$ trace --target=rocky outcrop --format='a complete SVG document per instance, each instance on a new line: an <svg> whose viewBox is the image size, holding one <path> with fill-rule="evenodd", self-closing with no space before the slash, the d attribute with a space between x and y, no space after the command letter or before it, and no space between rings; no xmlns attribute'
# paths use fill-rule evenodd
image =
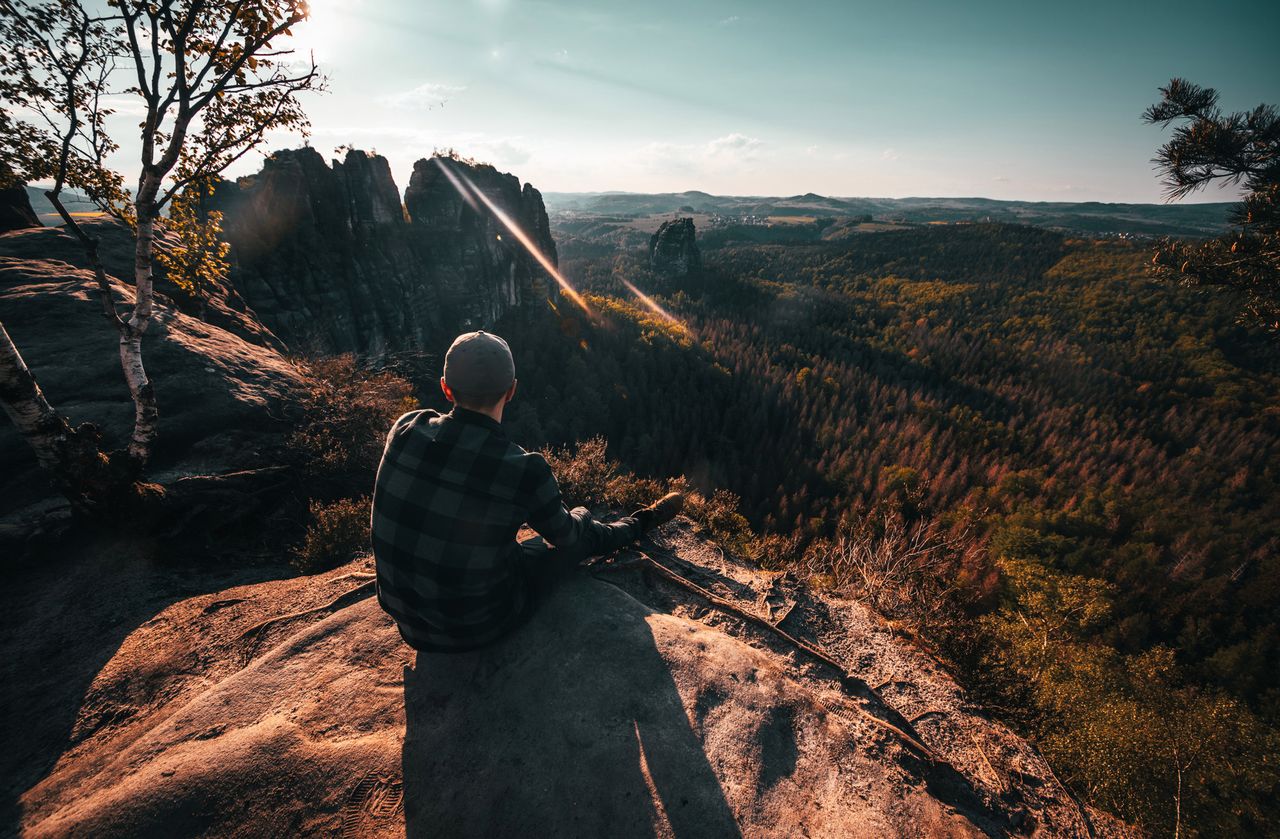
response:
<svg viewBox="0 0 1280 839"><path fill-rule="evenodd" d="M183 312L166 296L158 293L154 318L144 341L144 362L155 384L160 414L159 435L150 477L161 482L178 474L217 472L249 466L265 440L274 444L289 426L280 421L283 406L293 401L302 384L300 373L276 349L278 342L249 315L227 307L225 293L209 303L206 321ZM16 231L0 237L0 318L52 404L75 425L91 421L100 431L107 450L124 446L132 429L135 410L120 368L117 333L103 316L94 277L83 265L83 248L60 227ZM48 496L49 486L31 450L10 422L0 422L0 513L9 514ZM126 232L109 223L87 224L90 235L98 237L104 262L112 273L132 266L131 239ZM121 309L132 302L133 287L111 276L113 294Z"/></svg>
<svg viewBox="0 0 1280 839"><path fill-rule="evenodd" d="M780 624L799 641L825 647L852 674L847 683L808 662L797 647L628 562L580 573L560 586L522 630L492 648L461 655L416 654L404 645L362 578L368 559L317 576L263 581L244 570L207 568L168 572L127 546L113 545L108 575L102 553L33 566L13 582L17 625L43 631L0 637L0 655L27 678L6 680L0 690L15 737L0 761L8 772L25 772L16 831L27 837L188 835L760 837L1117 836L1124 827L1079 806L1034 748L972 707L940 666L857 603L804 591L721 552L685 520L665 529L663 561L739 608ZM907 719L920 744L881 720L886 714Z"/></svg>
<svg viewBox="0 0 1280 839"><path fill-rule="evenodd" d="M406 221L397 188L385 158L356 151L350 151L342 162L333 161L333 171L345 194L347 213L353 227L372 229L386 224L394 228Z"/></svg>
<svg viewBox="0 0 1280 839"><path fill-rule="evenodd" d="M542 270L484 205L462 197L433 160L419 160L402 204L385 158L353 150L330 167L312 147L274 153L259 174L219 186L208 207L222 211L225 237L231 245L232 283L266 325L295 351L350 352L376 357L399 351L442 352L457 332L487 326L511 308L527 305L556 293ZM461 177L470 181L524 229L554 264L555 251L538 191L488 166L449 161Z"/></svg>
<svg viewBox="0 0 1280 839"><path fill-rule="evenodd" d="M0 233L22 229L42 226L31 205L26 186L15 178L10 168L5 163L0 163Z"/></svg>
<svg viewBox="0 0 1280 839"><path fill-rule="evenodd" d="M556 296L556 287L507 226L501 222L483 201L460 192L443 167L449 168L464 190L477 189L508 216L554 265L558 257L540 192L527 183L522 189L519 179L485 164L471 165L451 158L436 158L417 160L405 196L405 204L415 245L431 272L439 293L442 313L453 332L481 328L492 323L507 310Z"/></svg>
<svg viewBox="0 0 1280 839"><path fill-rule="evenodd" d="M163 266L156 264L154 268L155 290L167 298L164 302L185 314L227 331L250 343L279 351L285 350L284 344L263 325L232 286L224 282L205 284L203 298L192 297L166 276ZM24 231L21 235L9 236L0 243L0 255L11 260L56 261L87 271L91 268L82 245L61 226ZM78 223L87 234L97 239L99 257L107 273L127 284L131 283L134 269L135 243L130 231L114 220L81 218ZM170 247L171 237L162 224L157 231L157 251Z"/></svg>
<svg viewBox="0 0 1280 839"><path fill-rule="evenodd" d="M231 245L231 282L262 321L295 351L383 353L397 341L412 345L424 336L409 313L429 309L432 301L418 302L430 292L404 234L404 216L388 211L400 203L384 159L362 160L364 154L348 154L348 164L331 168L313 148L274 153L257 175L220 185L207 206L222 211L224 236Z"/></svg>
<svg viewBox="0 0 1280 839"><path fill-rule="evenodd" d="M652 236L649 243L649 265L654 271L670 277L682 277L701 270L701 256L696 240L696 231L693 219L687 217L665 221Z"/></svg>

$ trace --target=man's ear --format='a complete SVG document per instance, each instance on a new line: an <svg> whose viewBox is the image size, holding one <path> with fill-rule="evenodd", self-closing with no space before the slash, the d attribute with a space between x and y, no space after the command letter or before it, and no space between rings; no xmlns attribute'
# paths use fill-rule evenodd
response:
<svg viewBox="0 0 1280 839"><path fill-rule="evenodd" d="M449 387L446 383L444 377L440 377L440 387L447 400L452 403L457 403L454 395Z"/></svg>
<svg viewBox="0 0 1280 839"><path fill-rule="evenodd" d="M509 403L513 399L517 389L518 384L518 380L513 380L512 384L505 395L504 402Z"/></svg>

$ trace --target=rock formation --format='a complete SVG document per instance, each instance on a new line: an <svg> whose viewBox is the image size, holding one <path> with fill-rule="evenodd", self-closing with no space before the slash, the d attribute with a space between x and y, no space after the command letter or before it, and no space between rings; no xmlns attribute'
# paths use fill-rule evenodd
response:
<svg viewBox="0 0 1280 839"><path fill-rule="evenodd" d="M493 648L464 655L417 654L405 646L362 578L368 559L316 576L270 580L249 569L189 569L180 574L153 566L127 546L115 545L106 576L104 555L33 567L16 584L19 615L47 628L38 637L2 636L0 655L27 678L6 680L0 689L16 738L0 762L24 776L16 826L24 836L275 835L412 836L1009 836L1066 837L1124 835L1122 826L1077 804L1033 747L971 707L944 670L855 602L801 592L720 552L683 520L667 530L664 560L746 611L776 620L801 641L825 646L853 673L852 684L883 684L879 693L852 690L774 636L653 575L621 566L583 573L561 585L525 628ZM912 719L926 755L879 719L887 713ZM67 617L51 624L33 617L55 612Z"/></svg>
<svg viewBox="0 0 1280 839"><path fill-rule="evenodd" d="M276 350L280 343L248 313L227 306L236 299L224 291L209 302L205 322L183 312L162 293L157 295L155 317L145 339L145 364L156 386L160 415L159 437L151 476L158 481L174 476L174 470L214 472L247 466L264 440L277 438L287 426L278 417L302 384L297 370ZM64 229L43 227L0 236L0 318L52 404L75 424L91 422L100 430L106 449L123 447L133 426L134 408L120 368L117 334L103 316L94 278L84 265L83 248ZM6 417L0 424L0 514L11 515L45 500L50 489L29 447ZM116 278L129 275L132 265L132 240L124 230L109 222L86 223L91 235L97 236L116 300L122 307L132 301L132 287Z"/></svg>
<svg viewBox="0 0 1280 839"><path fill-rule="evenodd" d="M223 212L225 237L231 245L232 283L263 322L295 351L352 352L375 357L398 351L440 351L457 332L489 325L509 309L533 303L555 293L542 271L485 207L463 199L431 159L417 162L403 206L385 158L354 150L329 167L312 147L274 153L259 174L220 185L208 206ZM554 264L555 251L538 191L488 166L449 161L524 229Z"/></svg>
<svg viewBox="0 0 1280 839"><path fill-rule="evenodd" d="M665 221L652 236L649 243L649 264L654 271L672 277L681 277L699 271L701 267L700 253L696 240L696 231L693 219L687 217Z"/></svg>
<svg viewBox="0 0 1280 839"><path fill-rule="evenodd" d="M0 233L27 228L42 226L32 207L25 185L15 178L10 168L5 163L0 163Z"/></svg>
<svg viewBox="0 0 1280 839"><path fill-rule="evenodd" d="M460 194L440 166L448 166L480 190L518 225L554 265L558 258L541 195L530 183L521 188L519 180L488 165L471 165L447 158L417 161L404 197L414 240L437 282L445 317L456 327L474 329L490 324L508 309L556 295L556 286L509 231L485 206Z"/></svg>

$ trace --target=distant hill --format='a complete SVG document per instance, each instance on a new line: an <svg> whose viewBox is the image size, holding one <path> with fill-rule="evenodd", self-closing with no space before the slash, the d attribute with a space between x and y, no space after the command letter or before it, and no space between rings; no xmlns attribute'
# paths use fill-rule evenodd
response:
<svg viewBox="0 0 1280 839"><path fill-rule="evenodd" d="M42 223L48 226L56 226L62 223L52 204L45 196L46 188L28 185L26 189L33 209ZM94 212L98 209L84 194L71 190L64 190L62 198L64 205L69 212Z"/></svg>
<svg viewBox="0 0 1280 839"><path fill-rule="evenodd" d="M614 192L590 193L543 193L548 211L558 214L636 216L681 212L734 216L819 216L842 217L870 215L877 220L914 223L984 221L1028 224L1076 233L1102 234L1214 236L1226 230L1230 202L1191 204L1142 204L1005 201L985 198L939 198L917 197L899 199L821 196L814 193L785 197L741 196L715 196L699 191L649 194Z"/></svg>

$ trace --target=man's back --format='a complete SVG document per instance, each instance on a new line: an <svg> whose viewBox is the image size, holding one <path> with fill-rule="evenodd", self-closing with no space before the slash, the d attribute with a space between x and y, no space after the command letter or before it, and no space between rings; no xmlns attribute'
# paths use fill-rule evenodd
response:
<svg viewBox="0 0 1280 839"><path fill-rule="evenodd" d="M541 455L528 453L506 439L498 422L478 412L457 408L446 416L430 410L413 412L400 418L390 432L378 474L373 503L372 529L380 603L397 621L407 642L421 649L463 650L490 642L518 623L528 605L520 564L521 551L514 536L526 520L550 540L567 538L570 528L551 469Z"/></svg>
<svg viewBox="0 0 1280 839"><path fill-rule="evenodd" d="M396 621L406 642L421 650L460 651L488 645L521 623L534 609L535 592L588 557L608 553L639 537L650 527L671 519L683 505L683 495L673 492L654 505L607 525L595 520L586 508L565 509L557 483L545 459L508 441L500 424L504 407L515 395L517 385L510 347L498 336L479 331L458 336L447 352L440 390L456 406L448 416L429 410L411 412L398 419L389 433L378 473L372 505L372 540L376 562L379 603ZM516 533L525 522L544 539L517 544Z"/></svg>

